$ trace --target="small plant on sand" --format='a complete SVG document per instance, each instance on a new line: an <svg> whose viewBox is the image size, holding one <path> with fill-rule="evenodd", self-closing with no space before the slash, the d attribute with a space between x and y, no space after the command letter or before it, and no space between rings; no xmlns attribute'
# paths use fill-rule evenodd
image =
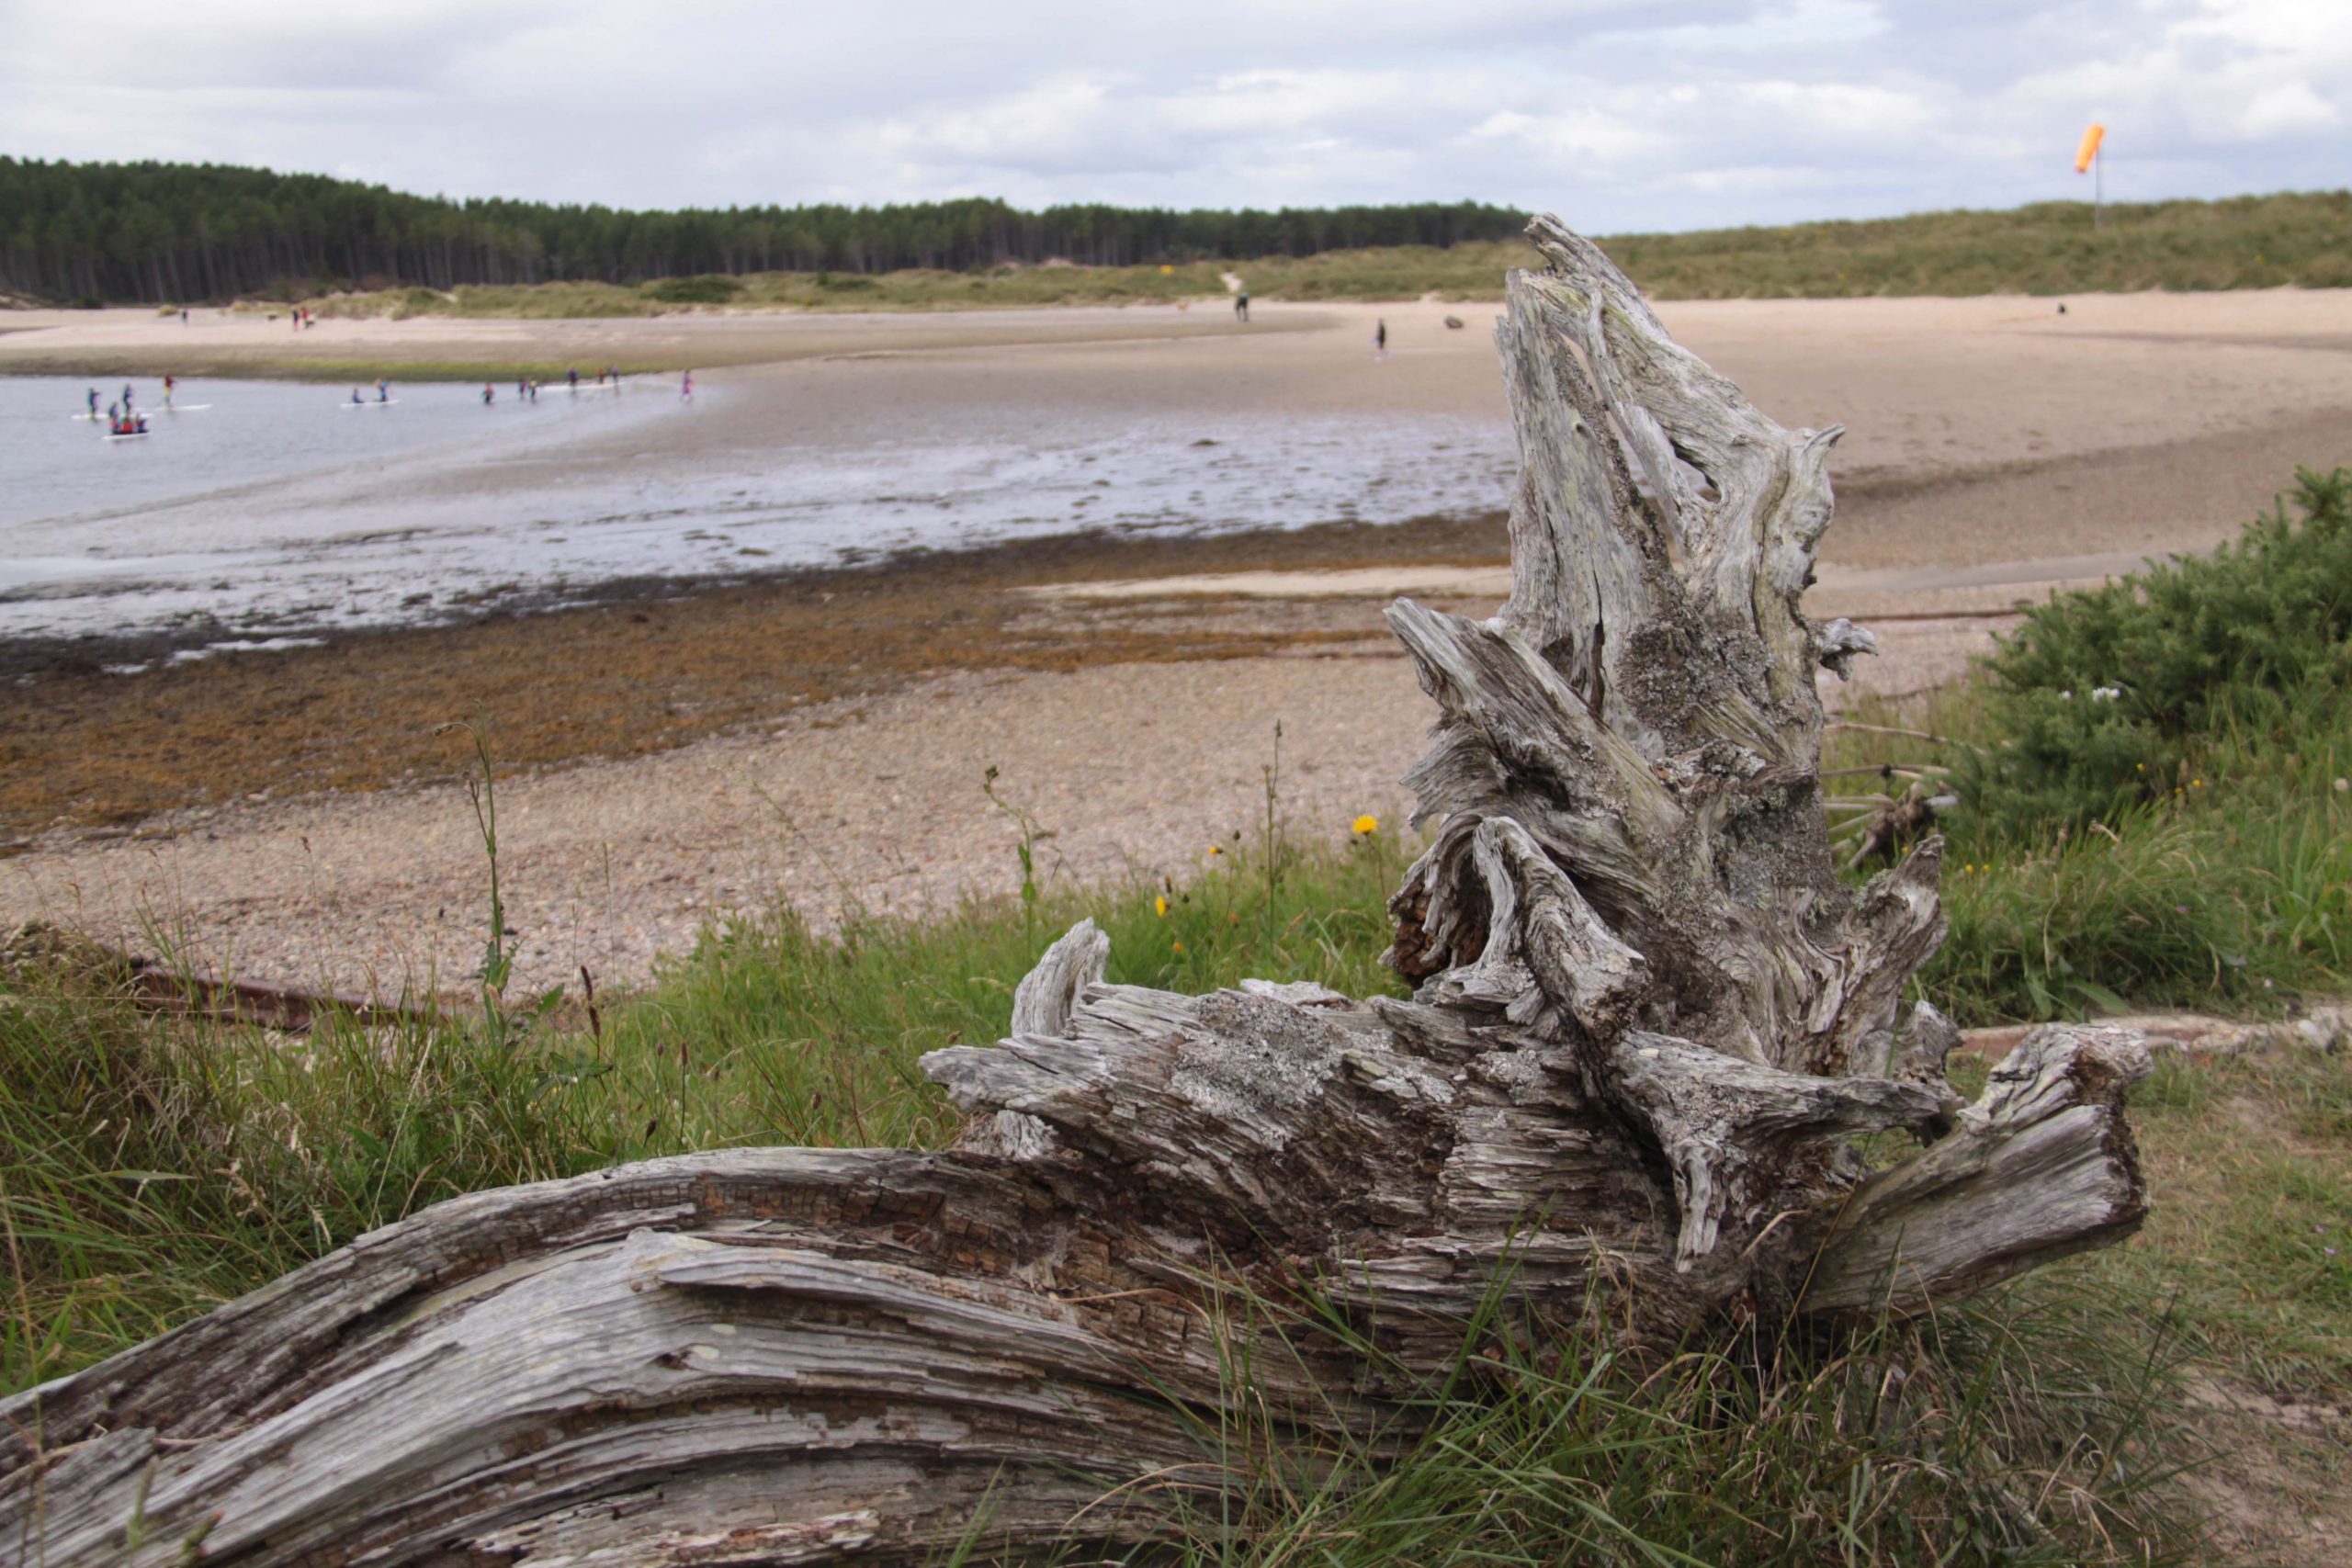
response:
<svg viewBox="0 0 2352 1568"><path fill-rule="evenodd" d="M1010 802L998 793L999 767L989 763L984 773L983 792L989 800L1015 824L1019 834L1013 849L1022 873L1019 892L1026 931L1034 938L1040 887L1036 869L1036 849L1039 844L1055 837L1051 831L1041 829L1033 815L1025 808Z"/></svg>
<svg viewBox="0 0 2352 1568"><path fill-rule="evenodd" d="M1281 752L1283 728L1280 718L1274 722L1270 760L1261 767L1263 784L1263 809L1259 853L1266 882L1265 908L1271 913L1277 901L1283 878L1284 852L1280 819Z"/></svg>
<svg viewBox="0 0 2352 1568"><path fill-rule="evenodd" d="M489 907L482 961L475 975L481 983L485 1036L495 1045L518 1044L535 1022L548 1015L562 1001L562 987L553 987L519 1011L510 1010L505 994L513 971L518 936L508 928L501 885L493 764L485 716L440 726L436 734L464 733L472 743L474 769L466 775L466 787L484 851L488 875Z"/></svg>

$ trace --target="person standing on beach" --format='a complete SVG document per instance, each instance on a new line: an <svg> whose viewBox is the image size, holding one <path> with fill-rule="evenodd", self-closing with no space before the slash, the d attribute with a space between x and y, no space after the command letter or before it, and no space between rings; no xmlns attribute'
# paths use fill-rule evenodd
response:
<svg viewBox="0 0 2352 1568"><path fill-rule="evenodd" d="M1247 288L1243 288L1238 290L1235 297L1235 313L1238 321L1246 323L1250 319L1250 297Z"/></svg>
<svg viewBox="0 0 2352 1568"><path fill-rule="evenodd" d="M1387 336L1385 319L1377 319L1373 343L1376 360L1384 360L1388 357Z"/></svg>

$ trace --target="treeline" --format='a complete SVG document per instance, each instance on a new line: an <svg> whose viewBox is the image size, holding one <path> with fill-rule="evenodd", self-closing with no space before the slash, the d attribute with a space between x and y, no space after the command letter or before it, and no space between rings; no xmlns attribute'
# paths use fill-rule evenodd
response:
<svg viewBox="0 0 2352 1568"><path fill-rule="evenodd" d="M876 207L827 205L639 212L604 207L420 197L332 177L215 164L67 163L0 157L0 289L52 301L150 303L313 293L323 288L591 281L626 285L669 277L786 271L876 274L914 267L961 271L1057 258L1090 265L1309 255L1328 250L1498 239L1519 233L1524 214L1476 202L1275 210L1161 210L1082 203L1027 212L989 197Z"/></svg>

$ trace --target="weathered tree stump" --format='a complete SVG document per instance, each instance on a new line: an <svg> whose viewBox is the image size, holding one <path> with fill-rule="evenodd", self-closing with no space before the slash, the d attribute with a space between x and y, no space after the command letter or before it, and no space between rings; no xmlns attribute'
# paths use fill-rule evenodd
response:
<svg viewBox="0 0 2352 1568"><path fill-rule="evenodd" d="M1512 276L1498 333L1525 467L1512 517L1514 592L1498 618L1475 622L1400 601L1389 615L1439 712L1430 752L1408 775L1434 839L1395 897L1394 964L1419 987L1410 1002L1259 982L1204 998L1102 984L1108 941L1085 922L1058 941L1019 990L1010 1040L933 1054L925 1067L975 1119L950 1151L729 1150L456 1200L389 1227L164 1337L7 1402L0 1536L50 1568L176 1563L194 1540L209 1563L733 1564L910 1560L970 1533L989 1550L1148 1533L1149 1506L1080 1508L1148 1475L1214 1487L1196 1423L1233 1395L1226 1363L1247 1323L1220 1310L1223 1291L1314 1292L1380 1348L1377 1363L1336 1343L1256 1359L1253 1399L1299 1427L1394 1423L1398 1383L1446 1368L1498 1280L1522 1322L1576 1318L1605 1271L1614 1333L1677 1337L1735 1315L1910 1313L2132 1230L2144 1206L2121 1094L2147 1066L2136 1036L2066 1026L2032 1033L1965 1105L1943 1079L1952 1027L1901 992L1943 933L1934 839L1856 893L1834 874L1819 798L1816 673L1871 649L1868 633L1799 610L1832 502L1824 459L1838 432L1783 432L1668 335L1599 250L1548 218L1532 226L1548 268ZM1849 1140L1896 1129L1925 1145L1904 1163L1871 1173Z"/></svg>

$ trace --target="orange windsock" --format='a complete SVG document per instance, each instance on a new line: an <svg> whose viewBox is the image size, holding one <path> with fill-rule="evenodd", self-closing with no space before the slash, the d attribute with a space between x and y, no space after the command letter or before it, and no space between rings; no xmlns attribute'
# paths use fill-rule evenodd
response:
<svg viewBox="0 0 2352 1568"><path fill-rule="evenodd" d="M2078 175L2088 171L2100 148L2104 134L2104 125L2095 122L2087 127L2079 142L2075 163L2075 171Z"/></svg>

